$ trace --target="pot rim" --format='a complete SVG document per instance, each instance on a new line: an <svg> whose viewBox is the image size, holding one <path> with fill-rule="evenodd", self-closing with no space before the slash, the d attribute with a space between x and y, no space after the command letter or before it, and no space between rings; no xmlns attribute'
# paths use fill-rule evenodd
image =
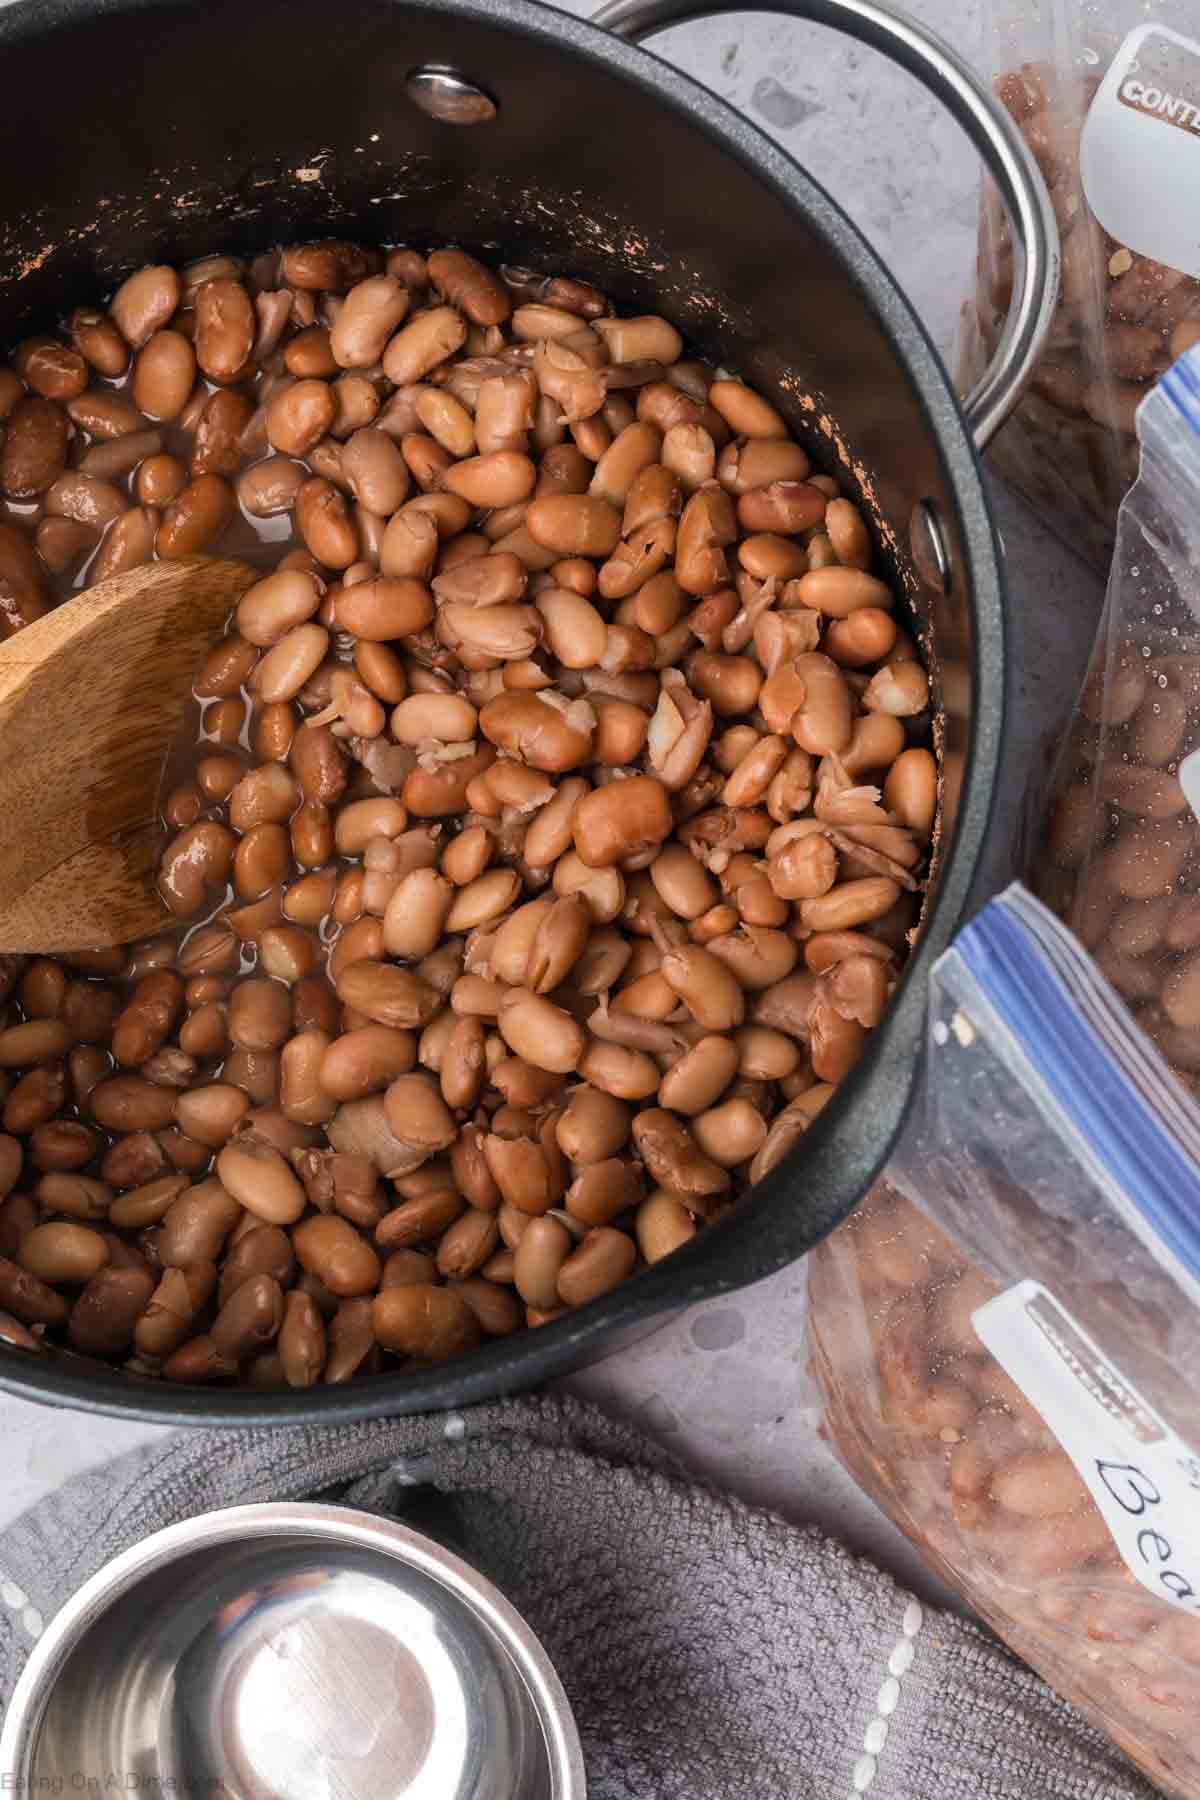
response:
<svg viewBox="0 0 1200 1800"><path fill-rule="evenodd" d="M451 1363L303 1390L180 1387L94 1366L61 1353L45 1357L0 1345L0 1387L25 1399L156 1424L210 1426L329 1424L475 1403L538 1385L595 1357L605 1339L761 1279L803 1256L854 1209L888 1158L913 1097L923 1058L927 974L961 923L995 802L1005 724L1007 604L1001 551L976 450L947 370L922 322L871 246L830 194L787 153L726 102L652 52L535 0L365 0L368 4L478 19L496 29L603 63L705 131L800 215L856 286L917 392L957 507L963 567L954 571L972 618L973 711L958 812L925 928L865 1059L805 1136L802 1173L787 1158L724 1220L580 1312L485 1344ZM0 47L117 10L105 0L16 0L0 9ZM839 1143L837 1128L850 1109L870 1104L879 1136L871 1147ZM165 11L195 4L190 0L117 0L121 12ZM797 1242L797 1178L804 1181L803 1241Z"/></svg>

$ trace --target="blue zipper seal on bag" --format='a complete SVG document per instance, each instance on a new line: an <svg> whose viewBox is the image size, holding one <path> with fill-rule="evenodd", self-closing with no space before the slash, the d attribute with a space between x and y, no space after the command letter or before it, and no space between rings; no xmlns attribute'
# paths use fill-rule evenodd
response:
<svg viewBox="0 0 1200 1800"><path fill-rule="evenodd" d="M1152 1249L1166 1252L1200 1284L1200 1165L1188 1155L1117 1053L1121 1035L1144 1062L1141 1035L1123 1008L1111 1005L1088 959L1065 928L1018 884L987 906L961 934L942 960L961 963L1000 1022L1004 1025L1091 1158L1099 1164L1130 1210L1153 1233ZM1159 1067L1164 1098L1175 1099L1175 1080L1152 1046L1144 1046ZM1091 1015L1097 1009L1087 990L1104 997L1114 1044ZM1082 997L1073 996L1061 970L1064 963L1071 968ZM1048 940L1053 938L1055 969L1047 958Z"/></svg>
<svg viewBox="0 0 1200 1800"><path fill-rule="evenodd" d="M1160 379L1154 392L1160 391L1169 398L1196 436L1200 437L1200 345L1196 345L1177 360Z"/></svg>

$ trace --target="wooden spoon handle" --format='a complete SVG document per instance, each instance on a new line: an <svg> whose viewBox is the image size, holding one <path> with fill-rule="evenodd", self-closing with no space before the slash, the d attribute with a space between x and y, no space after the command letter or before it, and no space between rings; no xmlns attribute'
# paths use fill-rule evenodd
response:
<svg viewBox="0 0 1200 1800"><path fill-rule="evenodd" d="M89 917L100 899L84 901L78 886L88 877L76 858L89 847L133 843L153 819L164 756L179 731L183 709L202 656L257 573L241 563L195 558L143 566L112 578L29 625L0 648L0 814L4 839L0 861L0 918L52 871L76 870L54 918L65 926L78 907ZM120 849L106 859L111 874L120 860ZM50 890L38 890L44 907ZM0 934L5 949L16 945Z"/></svg>
<svg viewBox="0 0 1200 1800"><path fill-rule="evenodd" d="M156 820L102 844L89 844L47 872L8 905L0 906L0 943L7 951L34 954L105 948L154 934L172 922L155 885L163 836Z"/></svg>

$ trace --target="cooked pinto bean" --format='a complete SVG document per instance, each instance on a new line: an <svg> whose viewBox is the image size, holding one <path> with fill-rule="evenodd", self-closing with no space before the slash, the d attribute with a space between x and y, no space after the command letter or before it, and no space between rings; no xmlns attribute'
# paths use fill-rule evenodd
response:
<svg viewBox="0 0 1200 1800"><path fill-rule="evenodd" d="M107 314L77 310L64 337L28 338L0 379L0 488L39 517L0 524L0 637L34 620L77 579L215 547L239 507L262 531L263 570L195 681L203 721L191 767L171 771L160 887L179 925L131 951L1 973L0 1302L15 1323L97 1357L135 1356L175 1380L340 1382L394 1354L434 1360L585 1303L682 1245L784 1154L855 1065L893 990L937 810L938 763L917 735L929 684L880 580L863 516L793 441L770 399L690 361L668 320L616 317L596 291L567 279L510 283L461 250L382 255L333 240L246 264L227 256L131 275ZM1139 763L1103 795L1128 821L1109 858L1126 909L1151 881L1142 837L1165 807L1188 713L1169 680L1160 720L1144 672L1122 701ZM1166 930L1180 965L1161 1001L1164 1031L1191 1032L1199 932L1178 902ZM1126 991L1143 970L1133 921L1108 956Z"/></svg>

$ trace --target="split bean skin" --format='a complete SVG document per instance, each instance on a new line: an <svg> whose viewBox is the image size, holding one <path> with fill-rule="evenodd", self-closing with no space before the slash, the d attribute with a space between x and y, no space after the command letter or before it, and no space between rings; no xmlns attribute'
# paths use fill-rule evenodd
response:
<svg viewBox="0 0 1200 1800"><path fill-rule="evenodd" d="M0 962L0 1305L16 1322L4 1355L60 1346L173 1383L336 1383L472 1352L486 1341L588 1304L687 1244L780 1158L854 1064L898 977L935 827L939 788L923 670L907 660L866 522L841 480L819 473L768 399L690 362L675 326L651 314L626 318L584 283L493 270L459 249L384 254L331 239L255 259L136 271L104 308L76 312L68 340L30 339L15 358L0 490L35 519L0 547L19 604L0 624L10 631L113 568L200 551L244 555L261 571L196 674L194 705L163 782L160 886L171 917L159 938L88 958Z"/></svg>

